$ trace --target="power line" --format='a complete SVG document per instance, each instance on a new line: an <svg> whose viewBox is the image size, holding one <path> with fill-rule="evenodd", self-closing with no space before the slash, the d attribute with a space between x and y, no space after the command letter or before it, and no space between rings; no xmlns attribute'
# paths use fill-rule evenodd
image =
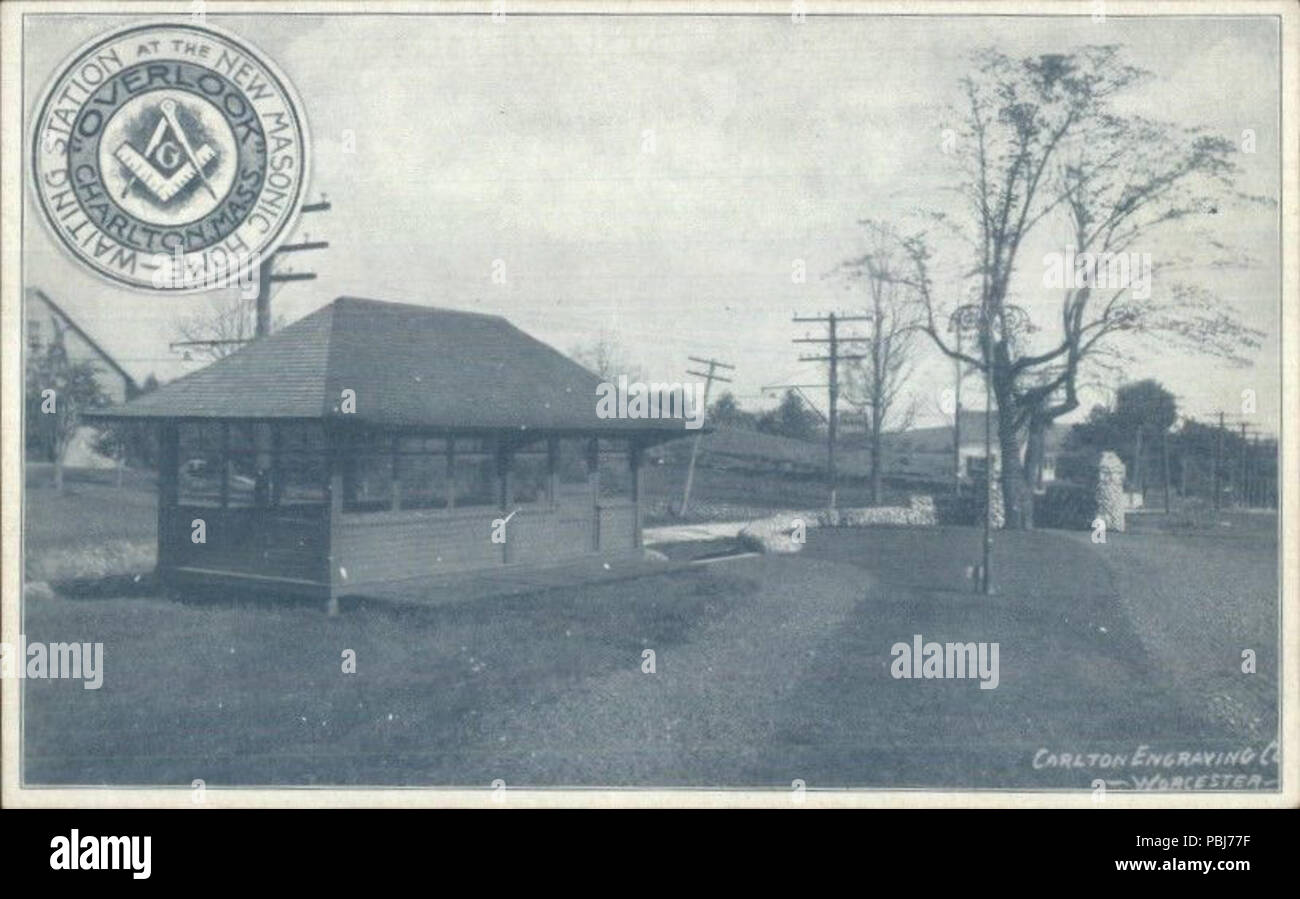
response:
<svg viewBox="0 0 1300 899"><path fill-rule="evenodd" d="M271 323L271 301L272 284L294 281L313 280L318 276L313 272L296 273L292 272L277 273L274 269L276 258L282 254L329 248L328 241L304 241L298 243L281 245L263 260L259 269L259 287L256 304L255 338L269 336ZM331 210L331 205L325 198L318 202L304 205L301 209L302 213L324 212Z"/></svg>
<svg viewBox="0 0 1300 899"><path fill-rule="evenodd" d="M839 390L838 368L841 361L852 361L868 358L863 354L840 352L840 342L859 342L868 338L841 336L836 328L840 323L851 321L872 321L869 316L836 315L833 311L826 316L792 317L794 322L826 323L828 336L824 338L794 338L793 343L827 344L827 356L800 356L799 362L819 362L824 361L829 363L829 374L828 393L829 407L826 419L828 432L827 457L830 508L836 508L837 473L836 468L835 447L837 435L837 406Z"/></svg>
<svg viewBox="0 0 1300 899"><path fill-rule="evenodd" d="M281 245L265 257L259 265L258 292L256 299L254 337L248 338L198 339L174 342L168 347L210 347L237 344L242 345L270 334L271 319L271 299L274 293L272 285L297 281L314 280L318 276L313 272L275 272L274 267L276 258L282 254L329 248L329 242L305 240L301 242ZM331 203L323 197L319 202L302 205L300 213L326 212L332 208Z"/></svg>

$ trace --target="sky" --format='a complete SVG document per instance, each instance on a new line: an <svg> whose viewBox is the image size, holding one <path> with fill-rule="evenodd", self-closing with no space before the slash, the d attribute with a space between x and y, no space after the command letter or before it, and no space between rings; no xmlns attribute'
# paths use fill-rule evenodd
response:
<svg viewBox="0 0 1300 899"><path fill-rule="evenodd" d="M838 264L864 250L862 218L907 222L917 208L947 208L960 175L943 142L971 49L990 45L1013 55L1065 52L1085 44L1114 43L1155 78L1121 102L1120 111L1205 127L1236 142L1247 128L1256 132L1256 152L1237 154L1243 192L1279 197L1278 38L1275 20L1255 18L926 17L693 17L209 16L210 21L247 40L277 63L301 96L311 136L310 200L328 196L333 209L301 218L295 238L329 239L330 250L287 256L294 269L316 271L318 280L284 284L274 296L274 316L291 322L343 294L499 314L563 352L606 336L651 380L684 381L690 356L713 357L734 365L732 391L750 409L772 405L764 385L825 383L825 374L791 338L824 335L790 318L861 309L864 293L834 276ZM1157 377L1178 395L1183 412L1199 417L1240 410L1242 390L1256 391L1259 429L1277 432L1280 275L1276 205L1263 204L1185 222L1141 248L1159 258L1192 257L1178 275L1211 289L1266 337L1246 368L1170 352L1145 352L1125 378ZM152 372L165 381L195 367L168 348L180 320L221 300L217 295L160 296L117 288L70 260L42 224L29 186L24 231L24 284L44 289L138 379ZM64 59L96 34L137 21L137 16L28 16L25 21L25 101L29 123L42 86ZM1042 256L1067 242L1063 223L1049 219L1026 246L1013 288L1031 314L1049 316L1059 301L1040 286ZM926 424L940 421L937 397L952 381L952 365L925 346L908 387ZM935 244L939 290L959 297L970 261L958 244ZM1248 253L1252 264L1228 269L1209 265L1211 239ZM1079 415L1111 394L1087 392Z"/></svg>

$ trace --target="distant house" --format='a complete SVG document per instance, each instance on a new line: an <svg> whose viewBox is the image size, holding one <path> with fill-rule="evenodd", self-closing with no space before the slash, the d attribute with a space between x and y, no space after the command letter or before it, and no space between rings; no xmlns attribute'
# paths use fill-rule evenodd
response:
<svg viewBox="0 0 1300 899"><path fill-rule="evenodd" d="M682 419L601 418L596 407L599 377L496 316L352 298L341 298L277 332L116 409L95 412L97 420L153 421L160 435L158 569L165 585L225 583L319 596L335 611L338 597L409 579L555 562L584 556L637 553L642 545L642 460L646 448L685 434Z"/></svg>
<svg viewBox="0 0 1300 899"><path fill-rule="evenodd" d="M954 465L954 425L942 425L884 434L886 465L890 474L909 474L931 477L941 474L951 478ZM957 450L962 477L966 479L982 476L985 462L985 434L986 416L983 410L963 410L959 420L960 446ZM1056 479L1056 462L1067 428L1049 426L1044 436L1044 453L1041 468L1033 475L1034 486L1042 486ZM995 429L991 449L994 466L999 465L1000 449Z"/></svg>
<svg viewBox="0 0 1300 899"><path fill-rule="evenodd" d="M140 393L140 388L130 374L70 316L41 289L29 287L25 289L24 342L30 352L42 352L53 342L62 339L70 363L90 361L99 373L98 381L105 394L113 403L118 404L133 398Z"/></svg>
<svg viewBox="0 0 1300 899"><path fill-rule="evenodd" d="M99 385L105 396L114 404L119 404L138 396L142 390L129 373L61 307L40 288L27 287L24 293L24 340L28 353L42 353L53 343L61 341L69 362L74 364L88 362L94 367ZM116 464L113 460L99 454L94 448L99 435L95 428L87 426L78 429L63 454L63 464L72 468L107 468Z"/></svg>

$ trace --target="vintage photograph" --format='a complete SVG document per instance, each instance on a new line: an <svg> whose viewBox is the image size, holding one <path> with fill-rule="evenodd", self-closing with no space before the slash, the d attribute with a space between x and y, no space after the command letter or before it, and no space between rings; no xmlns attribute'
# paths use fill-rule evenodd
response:
<svg viewBox="0 0 1300 899"><path fill-rule="evenodd" d="M1176 15L1102 2L1005 10L776 4L515 7L510 4L39 4L6 11L8 160L4 294L5 725L8 802L29 791L149 792L161 804L241 803L253 791L299 789L287 804L330 803L333 791L470 790L485 805L524 791L661 791L672 804L705 792L776 805L906 792L1098 804L1138 797L1275 804L1284 796L1286 620L1298 612L1283 523L1295 406L1294 150L1283 13L1271 5L1180 7Z"/></svg>

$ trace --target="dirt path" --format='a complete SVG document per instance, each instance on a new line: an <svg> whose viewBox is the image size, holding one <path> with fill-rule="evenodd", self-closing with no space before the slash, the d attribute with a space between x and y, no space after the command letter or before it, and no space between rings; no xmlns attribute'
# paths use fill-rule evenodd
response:
<svg viewBox="0 0 1300 899"><path fill-rule="evenodd" d="M710 566L755 581L755 592L722 619L703 627L684 644L655 654L656 673L647 675L636 664L594 680L552 701L512 710L483 723L486 741L517 747L511 758L501 758L501 777L508 783L558 784L575 783L718 786L737 784L739 773L752 769L772 742L792 696L817 661L817 648L839 631L871 580L853 566L798 559L752 558Z"/></svg>

